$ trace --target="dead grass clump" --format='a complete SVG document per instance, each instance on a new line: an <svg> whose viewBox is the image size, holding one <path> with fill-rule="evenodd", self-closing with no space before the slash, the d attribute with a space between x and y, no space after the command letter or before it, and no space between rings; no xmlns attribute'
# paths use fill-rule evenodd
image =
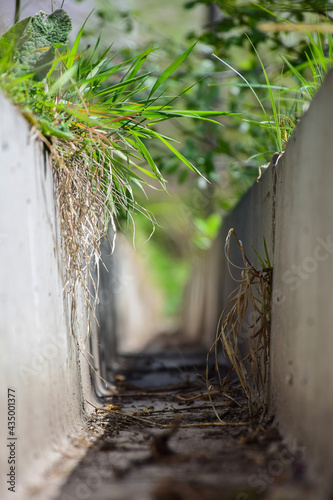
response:
<svg viewBox="0 0 333 500"><path fill-rule="evenodd" d="M89 286L91 282L97 293L98 285L91 276L92 263L100 260L100 240L106 233L107 226L110 222L114 230L114 236L112 244L112 250L115 244L116 230L113 215L108 204L108 199L105 195L105 186L102 181L104 177L111 174L111 170L106 169L102 164L95 167L101 170L101 175L91 175L91 164L88 168L88 160L83 152L79 153L77 144L67 142L63 143L58 139L52 147L52 158L57 206L61 232L61 247L66 277L64 290L70 296L75 297L76 285L80 285L85 297L85 302L93 310L97 295L92 299ZM109 186L112 186L112 179L109 179Z"/></svg>
<svg viewBox="0 0 333 500"><path fill-rule="evenodd" d="M235 372L238 378L243 392L248 401L248 405L250 416L255 407L260 410L267 408L268 400L269 350L272 270L265 241L264 240L266 257L265 262L258 256L262 268L258 270L252 265L245 254L242 242L238 238L234 229L230 229L227 236L225 246L225 253L228 263L228 267L231 275L230 265L237 267L229 259L231 237L234 236L241 253L243 263L239 285L233 292L229 301L221 314L217 329L216 339L207 356L207 367L210 354L215 351L215 362L220 384L226 386L229 382L231 371ZM222 380L220 375L217 357L219 345L231 363L231 369L228 375ZM220 418L215 410L215 413L220 421Z"/></svg>

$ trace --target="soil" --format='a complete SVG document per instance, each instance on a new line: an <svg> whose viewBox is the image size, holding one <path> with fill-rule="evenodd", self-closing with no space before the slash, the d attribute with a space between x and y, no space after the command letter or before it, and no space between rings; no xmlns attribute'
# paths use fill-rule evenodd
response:
<svg viewBox="0 0 333 500"><path fill-rule="evenodd" d="M122 367L114 378L117 390L113 398L106 398L97 405L89 423L89 428L102 433L69 477L56 498L60 500L272 500L320 500L324 498L315 484L309 480L306 467L300 449L292 449L283 442L272 417L254 411L249 415L248 403L235 382L221 388L213 378L210 382L215 412L207 395L207 386L205 380L205 354L196 352L188 352L185 357L177 352L124 358ZM222 375L226 375L227 369L224 365ZM214 370L211 366L210 377Z"/></svg>

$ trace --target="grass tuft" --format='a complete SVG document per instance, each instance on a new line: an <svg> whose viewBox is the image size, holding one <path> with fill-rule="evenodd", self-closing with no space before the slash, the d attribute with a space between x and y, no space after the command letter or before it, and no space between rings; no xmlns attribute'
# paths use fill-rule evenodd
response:
<svg viewBox="0 0 333 500"><path fill-rule="evenodd" d="M229 256L231 236L234 236L242 256L243 264L241 271L241 279L237 288L232 294L228 303L221 314L217 329L216 339L207 355L207 370L206 375L209 395L208 369L210 356L214 351L216 369L221 386L227 386L232 372L236 374L244 395L248 401L249 414L251 415L254 408L264 410L268 403L267 387L269 371L269 346L271 291L272 270L265 242L266 260L260 259L262 269L258 270L250 263L244 251L243 244L238 238L234 229L230 229L227 236L225 246L225 254L227 259L229 271L231 275L231 262ZM231 370L225 378L221 379L218 363L218 349L220 345L231 364ZM211 397L211 402L218 420L221 420L215 408Z"/></svg>
<svg viewBox="0 0 333 500"><path fill-rule="evenodd" d="M39 15L19 22L19 33L16 25L0 39L0 88L20 110L49 150L54 177L58 213L61 227L62 254L66 273L65 291L73 298L77 284L83 288L86 304L94 310L97 299L91 300L89 282L91 265L100 259L99 245L110 223L116 236L118 221L123 219L132 220L135 213L142 213L155 225L155 216L137 202L136 189L145 192L146 188L166 189L166 181L161 174L160 169L149 150L150 141L156 142L174 155L179 161L201 176L201 172L176 149L177 141L160 133L158 123L173 119L189 118L213 122L220 126L216 118L229 113L217 111L183 110L174 108L171 104L177 96L166 96L166 87L168 79L191 54L194 44L177 58L160 76L154 78L143 69L146 59L154 50L151 46L136 56L124 61L119 56L108 50L101 55L98 50L99 38L94 48L80 48L84 24L71 47L64 42L65 38L57 39L54 47L46 36L48 47L37 46L32 31L49 25L53 15ZM35 65L29 65L28 54L20 52L22 45L19 38L30 43ZM66 20L66 34L69 28L67 13L59 8L56 18ZM50 56L46 61L36 55L43 53L45 48ZM93 283L96 293L99 283Z"/></svg>
<svg viewBox="0 0 333 500"><path fill-rule="evenodd" d="M241 79L244 83L236 82L231 84L240 88L247 88L253 95L259 106L250 105L248 117L243 113L241 119L251 125L260 127L264 133L268 132L267 139L268 144L273 140L277 152L282 152L285 148L286 144L294 129L300 116L306 111L312 99L322 84L325 76L333 64L333 44L332 27L328 22L324 24L310 24L294 23L287 19L272 12L257 2L251 0L252 3L280 22L263 23L258 25L258 30L275 32L286 31L302 34L306 43L305 51L306 61L298 65L292 57L281 54L281 70L277 72L271 64L265 65L261 56L249 37L245 35L259 63L264 79L264 83L250 82L235 68L224 60L213 54L215 58Z"/></svg>

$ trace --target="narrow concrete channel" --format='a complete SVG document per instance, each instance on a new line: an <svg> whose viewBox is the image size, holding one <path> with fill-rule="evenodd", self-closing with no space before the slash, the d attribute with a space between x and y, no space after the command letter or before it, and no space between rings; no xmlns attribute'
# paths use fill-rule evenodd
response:
<svg viewBox="0 0 333 500"><path fill-rule="evenodd" d="M206 353L192 350L187 352L178 350L124 358L115 379L116 388L115 395L100 402L89 422L89 429L103 428L103 433L87 452L61 489L57 500L297 500L314 500L323 498L318 488L309 480L301 449L292 449L284 444L272 418L255 415L249 416L247 404L237 386L217 390L213 366L209 371L211 390L215 411L207 395L207 386L205 381ZM222 370L222 376L228 371L226 365ZM219 422L215 410L223 422Z"/></svg>

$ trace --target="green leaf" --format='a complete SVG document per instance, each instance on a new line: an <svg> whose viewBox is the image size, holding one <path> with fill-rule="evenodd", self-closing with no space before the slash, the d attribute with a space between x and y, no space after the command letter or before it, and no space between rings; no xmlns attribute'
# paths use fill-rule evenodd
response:
<svg viewBox="0 0 333 500"><path fill-rule="evenodd" d="M77 70L78 69L74 66L73 66L68 69L57 79L56 79L54 83L49 90L48 93L50 96L55 95L58 91L60 89L65 85L71 80L72 80Z"/></svg>
<svg viewBox="0 0 333 500"><path fill-rule="evenodd" d="M70 51L69 56L67 62L67 67L68 69L72 67L77 56L78 49L79 45L83 32L85 26L87 22L93 11L91 11L81 28L78 34Z"/></svg>
<svg viewBox="0 0 333 500"><path fill-rule="evenodd" d="M203 111L181 110L163 110L157 111L143 111L140 115L152 120L151 124L170 119L174 118L178 118L185 117L213 123L220 126L223 126L223 124L217 121L206 117L211 116L238 116L242 113L233 113L217 111Z"/></svg>
<svg viewBox="0 0 333 500"><path fill-rule="evenodd" d="M134 63L133 64L130 70L129 77L129 79L133 78L137 73L147 58L150 53L156 50L152 47L154 46L150 46L139 56L137 61Z"/></svg>
<svg viewBox="0 0 333 500"><path fill-rule="evenodd" d="M147 148L144 144L140 139L136 133L132 130L131 133L135 140L142 154L146 159L149 165L153 172L154 172L164 188L166 187L165 185L165 181L150 154Z"/></svg>
<svg viewBox="0 0 333 500"><path fill-rule="evenodd" d="M10 28L5 34L1 36L0 41L0 57L3 57L6 52L13 52L16 48L19 41L23 36L32 18L31 17L27 17Z"/></svg>
<svg viewBox="0 0 333 500"><path fill-rule="evenodd" d="M73 140L74 136L70 131L65 129L66 128L57 127L51 124L52 123L45 119L40 119L38 122L43 131L46 135Z"/></svg>
<svg viewBox="0 0 333 500"><path fill-rule="evenodd" d="M203 178L208 182L209 182L197 168L192 164L175 148L170 143L165 137L155 131L151 131L154 136L156 137L168 147L174 154L177 157L189 168Z"/></svg>
<svg viewBox="0 0 333 500"><path fill-rule="evenodd" d="M158 78L153 86L148 98L148 101L155 92L170 76L187 58L195 46L197 44L195 43L173 62Z"/></svg>
<svg viewBox="0 0 333 500"><path fill-rule="evenodd" d="M267 265L268 267L272 267L271 264L268 251L267 246L266 240L267 239L263 238L265 253Z"/></svg>

